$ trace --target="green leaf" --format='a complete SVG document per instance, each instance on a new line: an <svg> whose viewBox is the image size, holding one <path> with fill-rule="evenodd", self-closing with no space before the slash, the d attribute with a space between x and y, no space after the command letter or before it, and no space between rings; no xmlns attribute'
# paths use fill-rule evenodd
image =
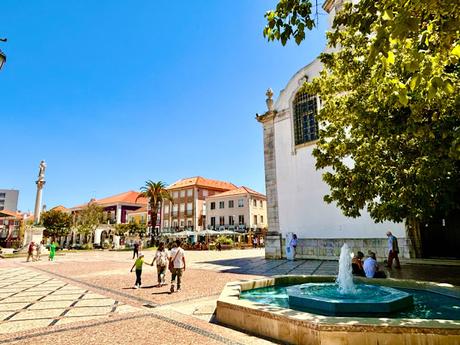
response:
<svg viewBox="0 0 460 345"><path fill-rule="evenodd" d="M458 45L452 49L451 54L452 55L459 57L460 57L460 45Z"/></svg>
<svg viewBox="0 0 460 345"><path fill-rule="evenodd" d="M382 19L387 21L389 20L393 20L394 18L393 13L389 10L385 10L383 14Z"/></svg>
<svg viewBox="0 0 460 345"><path fill-rule="evenodd" d="M390 64L394 64L395 60L395 56L393 52L391 51L388 52L387 62Z"/></svg>
<svg viewBox="0 0 460 345"><path fill-rule="evenodd" d="M421 79L421 78L420 74L418 74L414 76L410 79L409 86L412 91L413 91L419 86Z"/></svg>

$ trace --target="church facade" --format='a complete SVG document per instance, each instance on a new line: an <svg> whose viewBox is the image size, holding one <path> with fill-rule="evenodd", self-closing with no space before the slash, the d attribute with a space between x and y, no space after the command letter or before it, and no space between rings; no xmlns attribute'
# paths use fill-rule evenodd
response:
<svg viewBox="0 0 460 345"><path fill-rule="evenodd" d="M300 91L305 80L311 80L320 74L322 63L317 58L295 74L280 93L276 101L272 100L272 90L267 90L267 103L268 111L264 114L256 117L262 123L264 134L265 179L266 183L269 235L266 241L266 258L279 258L284 257L285 238L288 233L295 233L298 237L297 258L329 258L338 256L344 241L355 251L359 250L366 252L371 249L382 259L388 255L386 233L389 229L399 240L400 256L408 258L410 254L409 242L406 238L404 224L391 222L375 223L365 210L360 218L347 218L335 204L327 204L322 199L329 191L329 187L322 179L322 171L315 170L315 159L312 154L318 135L318 124L314 118L321 106L319 97ZM331 23L334 15L341 3L333 0L324 2L323 8L329 13Z"/></svg>

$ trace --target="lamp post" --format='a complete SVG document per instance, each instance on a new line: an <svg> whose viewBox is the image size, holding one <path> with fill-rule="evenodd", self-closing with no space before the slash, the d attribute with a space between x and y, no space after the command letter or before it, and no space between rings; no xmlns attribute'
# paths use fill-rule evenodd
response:
<svg viewBox="0 0 460 345"><path fill-rule="evenodd" d="M6 61L6 55L3 53L1 49L0 50L0 70L1 70L3 66ZM0 41L3 42L7 42L7 39L5 38L0 38Z"/></svg>

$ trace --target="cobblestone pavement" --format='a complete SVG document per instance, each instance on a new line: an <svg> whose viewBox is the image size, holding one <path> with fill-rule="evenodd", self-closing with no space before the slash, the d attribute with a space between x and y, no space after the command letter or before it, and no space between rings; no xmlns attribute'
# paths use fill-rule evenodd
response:
<svg viewBox="0 0 460 345"><path fill-rule="evenodd" d="M98 343L129 344L133 343L142 344L152 343L163 344L270 344L268 341L212 323L216 300L227 282L281 274L336 275L338 268L337 261L304 260L291 262L284 260L264 260L262 250L251 250L242 251L204 252L187 251L187 269L184 275L182 293L168 294L168 286L156 288L156 269L146 265L143 270L143 285L141 289L133 289L134 273L129 273L132 263L131 252L106 252L102 251L71 253L57 257L55 262L42 261L26 263L24 258L0 260L0 344L48 344L52 342L59 344L91 344ZM401 270L394 270L389 274L400 278L421 279L459 284L460 266L449 267L405 264ZM150 263L154 253L145 250L146 262Z"/></svg>

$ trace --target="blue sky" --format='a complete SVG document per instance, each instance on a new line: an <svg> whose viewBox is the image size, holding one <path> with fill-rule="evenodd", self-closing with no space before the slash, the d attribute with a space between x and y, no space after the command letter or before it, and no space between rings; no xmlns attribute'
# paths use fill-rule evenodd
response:
<svg viewBox="0 0 460 345"><path fill-rule="evenodd" d="M264 192L262 127L254 118L256 112L265 112L265 90L271 86L277 95L294 73L318 55L323 48L326 16L320 16L320 27L307 35L307 41L299 47L292 43L285 47L278 43L268 43L262 36L265 11L274 7L277 1L259 0L132 1L118 0L36 0L32 1L2 0L0 14L0 37L8 37L8 43L0 43L0 48L7 54L8 62L0 72L0 125L3 145L0 187L20 189L19 208L24 211L33 209L38 164L43 158L47 163L44 203L49 207L61 204L69 207L89 200L140 188L146 179L161 180L171 183L181 178L199 175L247 186Z"/></svg>

